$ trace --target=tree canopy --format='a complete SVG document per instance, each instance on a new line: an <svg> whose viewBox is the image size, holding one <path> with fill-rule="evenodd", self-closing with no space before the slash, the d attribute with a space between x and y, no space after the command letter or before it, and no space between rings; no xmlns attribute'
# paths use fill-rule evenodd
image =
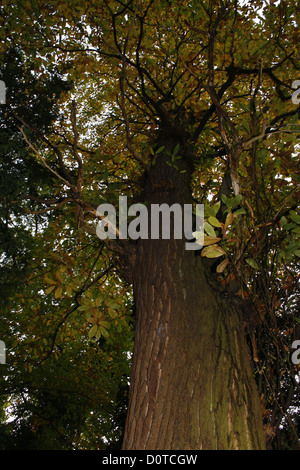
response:
<svg viewBox="0 0 300 470"><path fill-rule="evenodd" d="M299 338L299 178L299 105L293 84L299 76L299 53L297 3L293 0L278 2L217 0L203 1L112 0L81 2L22 0L15 2L4 0L0 8L0 78L7 86L6 105L0 105L1 241L1 314L0 337L7 346L7 364L1 366L0 396L2 409L3 448L67 448L87 449L120 447L126 411L135 321L132 279L123 255L130 240L101 240L96 236L97 208L104 201L118 208L119 195L143 202L144 183L163 153L167 170L190 179L195 203L205 204L204 247L199 254L212 270L216 289L233 298L231 302L246 301L244 311L248 343L261 402L266 433L273 448L297 448L299 431L299 365L291 360L293 342ZM177 144L173 149L167 147L175 135Z"/></svg>

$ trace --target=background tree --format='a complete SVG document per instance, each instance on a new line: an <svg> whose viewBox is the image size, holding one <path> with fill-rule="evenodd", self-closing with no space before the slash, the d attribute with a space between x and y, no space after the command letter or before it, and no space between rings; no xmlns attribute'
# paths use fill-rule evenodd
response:
<svg viewBox="0 0 300 470"><path fill-rule="evenodd" d="M123 449L263 449L276 436L280 423L297 395L297 368L289 357L299 317L296 307L299 242L297 133L299 107L290 99L298 68L296 2L264 3L257 1L243 6L233 1L183 2L130 1L88 2L51 2L44 6L23 0L16 5L7 0L2 7L2 57L18 42L21 56L30 65L32 77L40 84L46 84L54 70L73 83L73 89L54 97L61 115L53 117L50 127L43 127L28 102L23 108L11 96L7 109L30 155L43 174L47 169L49 178L34 177L40 194L32 194L23 210L39 217L50 212L33 238L37 275L26 274L26 302L14 299L38 346L44 341L42 356L45 363L52 363L65 341L81 338L89 322L89 338L109 346L109 355L117 349L119 335L127 331L132 284L135 309L135 337L128 412ZM201 252L185 251L185 240L98 240L95 234L98 204L105 201L117 206L119 195L127 195L130 202L179 204L205 202L205 245ZM296 439L297 430L294 421L288 421ZM24 344L24 327L17 328ZM109 281L102 282L109 272Z"/></svg>
<svg viewBox="0 0 300 470"><path fill-rule="evenodd" d="M66 219L59 214L40 210L39 203L43 197L55 197L53 182L49 177L49 171L32 158L18 128L10 117L5 107L1 107L0 151L1 155L1 309L0 337L5 339L7 350L7 364L3 367L0 388L2 414L1 418L0 449L48 449L103 448L120 445L123 431L122 416L126 412L128 380L130 374L128 353L131 349L131 339L130 326L125 328L126 335L117 327L115 341L112 329L110 343L91 342L85 334L87 323L81 312L75 317L80 297L90 295L93 288L111 291L117 289L117 296L122 295L111 281L112 265L106 264L104 256L99 263L99 240L80 239L73 243L69 234L73 227L63 229ZM9 84L10 96L18 110L31 111L40 132L47 132L58 115L56 106L59 95L70 88L71 84L58 73L44 80L33 79L31 72L32 67L16 49L9 51L1 70L5 83ZM71 287L68 285L69 300L62 305L62 277L67 275L64 268L68 265L68 270L74 284L75 276L71 270L71 263L78 274L79 287L72 305ZM60 241L52 235L51 223L59 233ZM53 302L49 300L45 287L49 293L56 288ZM129 297L124 312L131 308L131 301ZM99 272L94 277L94 269L99 266ZM70 326L75 323L76 327L72 332Z"/></svg>

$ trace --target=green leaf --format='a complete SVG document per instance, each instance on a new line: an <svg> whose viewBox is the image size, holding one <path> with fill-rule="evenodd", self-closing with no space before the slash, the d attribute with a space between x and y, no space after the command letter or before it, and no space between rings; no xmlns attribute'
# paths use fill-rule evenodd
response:
<svg viewBox="0 0 300 470"><path fill-rule="evenodd" d="M200 239L204 235L202 231L196 231L191 233L193 234L193 235L196 240Z"/></svg>
<svg viewBox="0 0 300 470"><path fill-rule="evenodd" d="M242 195L239 195L235 196L232 200L232 207L234 207L241 203L242 201Z"/></svg>
<svg viewBox="0 0 300 470"><path fill-rule="evenodd" d="M173 156L176 156L180 148L180 144L178 143L175 147L173 152Z"/></svg>
<svg viewBox="0 0 300 470"><path fill-rule="evenodd" d="M106 338L110 337L109 336L109 333L108 332L105 328L101 327L100 328L100 333Z"/></svg>
<svg viewBox="0 0 300 470"><path fill-rule="evenodd" d="M207 234L208 235L214 237L216 237L216 234L213 228L208 222L204 221L204 229Z"/></svg>
<svg viewBox="0 0 300 470"><path fill-rule="evenodd" d="M245 258L246 263L253 268L257 270L261 269L260 268L258 264L255 260L251 258L247 258L246 260Z"/></svg>
<svg viewBox="0 0 300 470"><path fill-rule="evenodd" d="M116 300L112 299L105 299L105 303L104 301L105 306L109 307L113 309L119 309L121 305Z"/></svg>
<svg viewBox="0 0 300 470"><path fill-rule="evenodd" d="M98 327L97 325L93 325L91 329L89 330L88 337L91 338L95 336L97 332Z"/></svg>
<svg viewBox="0 0 300 470"><path fill-rule="evenodd" d="M290 210L289 214L291 218L295 223L300 224L300 217L294 210Z"/></svg>
<svg viewBox="0 0 300 470"><path fill-rule="evenodd" d="M238 195L232 198L227 198L223 193L221 196L221 199L226 206L230 209L237 206L242 200L242 195Z"/></svg>
<svg viewBox="0 0 300 470"><path fill-rule="evenodd" d="M212 226L217 227L221 227L221 223L218 221L216 217L212 216L211 215L208 219L208 221Z"/></svg>
<svg viewBox="0 0 300 470"><path fill-rule="evenodd" d="M238 215L247 214L247 212L245 208L241 208L237 210L234 212L234 215Z"/></svg>
<svg viewBox="0 0 300 470"><path fill-rule="evenodd" d="M102 328L98 327L96 333L96 335L95 336L97 341L100 339L101 335L101 329Z"/></svg>
<svg viewBox="0 0 300 470"><path fill-rule="evenodd" d="M295 223L291 222L292 223L288 223L283 226L284 230L288 231L297 227L297 225Z"/></svg>
<svg viewBox="0 0 300 470"><path fill-rule="evenodd" d="M287 220L285 216L283 216L280 218L280 222L282 226L283 226L287 224Z"/></svg>
<svg viewBox="0 0 300 470"><path fill-rule="evenodd" d="M221 204L221 200L217 202L212 206L212 207L214 214L215 217L218 212L220 208Z"/></svg>
<svg viewBox="0 0 300 470"><path fill-rule="evenodd" d="M204 213L205 217L214 216L215 216L215 212L212 206L208 205L209 204L204 204Z"/></svg>
<svg viewBox="0 0 300 470"><path fill-rule="evenodd" d="M227 205L228 199L226 195L225 194L221 194L221 199L224 204Z"/></svg>
<svg viewBox="0 0 300 470"><path fill-rule="evenodd" d="M260 163L264 163L264 161L265 161L268 154L268 152L266 148L264 148L260 149L257 153L257 161Z"/></svg>
<svg viewBox="0 0 300 470"><path fill-rule="evenodd" d="M157 155L162 152L165 148L165 146L163 146L159 147L159 149L154 153Z"/></svg>

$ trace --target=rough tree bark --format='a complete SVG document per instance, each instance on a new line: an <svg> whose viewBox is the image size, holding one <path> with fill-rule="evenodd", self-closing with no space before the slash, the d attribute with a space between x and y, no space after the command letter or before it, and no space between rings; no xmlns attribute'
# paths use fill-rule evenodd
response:
<svg viewBox="0 0 300 470"><path fill-rule="evenodd" d="M265 444L259 399L248 355L248 351L242 325L242 313L229 304L210 283L201 256L185 249L185 240L149 240L139 240L136 246L135 259L132 272L136 311L136 332L129 404L123 446L124 450L158 450L265 449ZM162 155L152 171L151 180L145 186L143 197L148 204L165 202L171 205L176 202L182 204L191 202L188 166L183 162L178 172L165 164L166 157ZM168 143L170 149L177 142ZM185 164L186 173L180 173Z"/></svg>

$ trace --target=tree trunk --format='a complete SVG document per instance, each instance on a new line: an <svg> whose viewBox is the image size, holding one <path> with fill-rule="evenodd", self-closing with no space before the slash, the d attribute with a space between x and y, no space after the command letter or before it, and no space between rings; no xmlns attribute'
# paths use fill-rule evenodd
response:
<svg viewBox="0 0 300 470"><path fill-rule="evenodd" d="M185 240L149 240L138 241L133 272L133 283L136 306L136 332L133 361L129 405L123 445L124 450L156 450L265 449L265 444L259 398L250 364L246 342L243 332L241 313L227 303L208 281L201 256L185 249ZM152 181L152 189L145 193L148 202L186 203L189 198L188 180L177 172L176 191L154 191Z"/></svg>

